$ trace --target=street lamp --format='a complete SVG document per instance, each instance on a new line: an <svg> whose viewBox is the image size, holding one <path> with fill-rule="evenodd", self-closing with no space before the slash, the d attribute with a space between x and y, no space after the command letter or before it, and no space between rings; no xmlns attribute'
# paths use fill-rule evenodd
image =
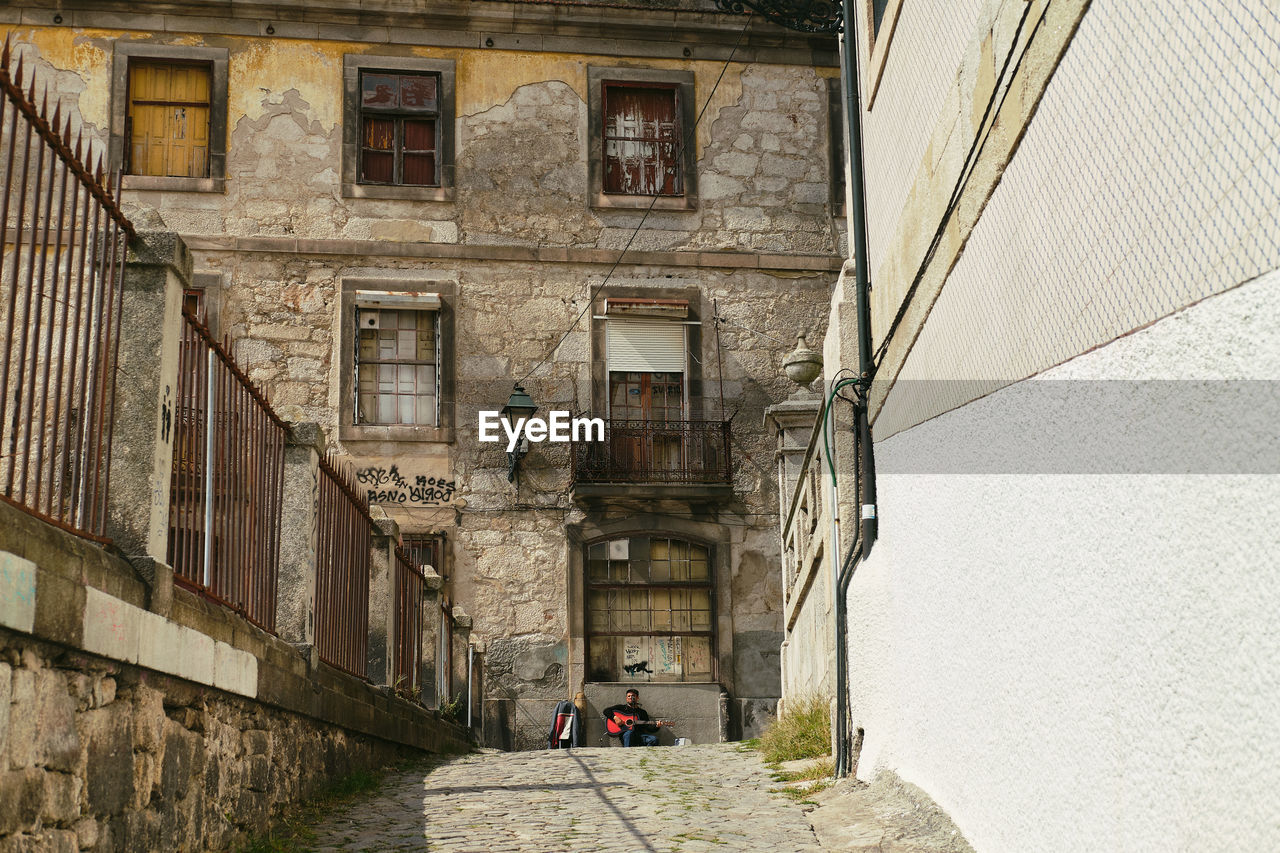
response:
<svg viewBox="0 0 1280 853"><path fill-rule="evenodd" d="M507 424L509 432L513 432L539 409L523 388L518 382L514 387L509 399L500 412L500 419ZM529 451L528 439L521 433L513 450L507 453L508 463L508 480L513 483L518 462Z"/></svg>

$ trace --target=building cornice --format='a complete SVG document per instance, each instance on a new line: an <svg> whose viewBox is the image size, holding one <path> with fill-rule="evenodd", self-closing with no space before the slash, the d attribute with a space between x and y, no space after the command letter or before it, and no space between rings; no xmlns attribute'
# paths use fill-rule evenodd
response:
<svg viewBox="0 0 1280 853"><path fill-rule="evenodd" d="M191 251L253 253L419 259L433 259L607 265L618 262L618 250L560 247L532 247L446 243L398 242L374 240L322 239L258 236L213 236L182 234L182 238ZM790 273L831 273L840 271L843 259L835 255L790 255L744 252L628 251L622 260L621 265L635 267L647 266L686 267Z"/></svg>
<svg viewBox="0 0 1280 853"><path fill-rule="evenodd" d="M792 33L758 18L742 38L745 17L709 11L600 5L424 0L266 0L257 3L234 0L187 0L181 3L140 0L63 0L52 10L47 0L13 0L0 11L0 24L129 30L188 34L361 42L365 43L700 60L716 60L833 67L838 63L836 41L831 37Z"/></svg>

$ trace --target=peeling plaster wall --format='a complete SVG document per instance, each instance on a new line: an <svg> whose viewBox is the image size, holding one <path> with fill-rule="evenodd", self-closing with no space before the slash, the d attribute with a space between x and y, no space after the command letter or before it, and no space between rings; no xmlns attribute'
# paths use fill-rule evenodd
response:
<svg viewBox="0 0 1280 853"><path fill-rule="evenodd" d="M695 138L700 197L697 211L652 213L633 248L835 253L844 225L829 215L826 79L831 69L635 59L626 57L374 46L360 43L85 30L58 27L15 30L24 55L38 61L74 122L105 142L109 105L112 44L120 39L229 49L227 181L225 193L126 191L127 211L147 227L175 230L183 234L365 239L411 242L623 247L643 211L594 210L587 205L586 71L589 64L692 70L698 112L705 110ZM456 61L457 198L451 203L347 198L341 194L342 57L346 54L418 56Z"/></svg>

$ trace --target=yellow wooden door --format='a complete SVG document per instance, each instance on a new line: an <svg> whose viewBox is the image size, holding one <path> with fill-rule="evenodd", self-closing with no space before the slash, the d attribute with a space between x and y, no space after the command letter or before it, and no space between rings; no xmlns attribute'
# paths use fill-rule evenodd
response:
<svg viewBox="0 0 1280 853"><path fill-rule="evenodd" d="M137 62L130 65L130 87L131 149L130 170L132 174L177 177L208 177L210 73L206 66L163 63Z"/></svg>

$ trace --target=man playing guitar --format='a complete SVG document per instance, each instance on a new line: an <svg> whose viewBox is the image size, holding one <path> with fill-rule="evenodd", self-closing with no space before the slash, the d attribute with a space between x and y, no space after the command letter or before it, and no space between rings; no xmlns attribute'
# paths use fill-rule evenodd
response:
<svg viewBox="0 0 1280 853"><path fill-rule="evenodd" d="M631 688L626 691L626 704L616 704L607 708L603 712L607 728L611 736L621 736L623 746L655 746L659 743L655 731L659 726L670 725L668 721L660 720L651 722L648 714L638 703L638 690Z"/></svg>

